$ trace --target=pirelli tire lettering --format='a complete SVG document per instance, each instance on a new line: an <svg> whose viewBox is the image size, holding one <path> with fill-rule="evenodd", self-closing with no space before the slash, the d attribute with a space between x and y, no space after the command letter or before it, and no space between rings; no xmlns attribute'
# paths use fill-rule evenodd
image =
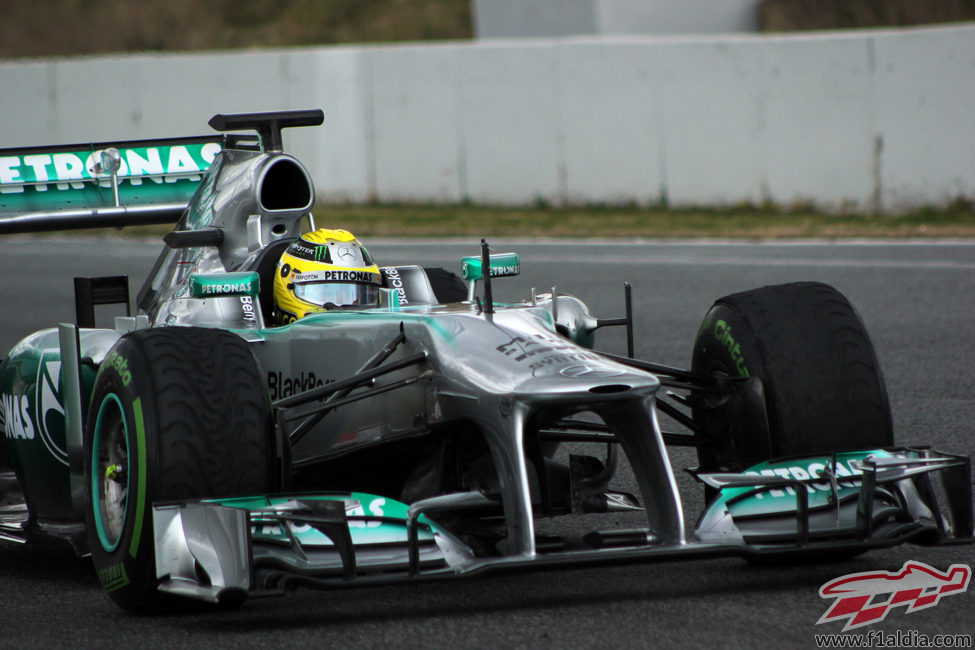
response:
<svg viewBox="0 0 975 650"><path fill-rule="evenodd" d="M104 590L109 593L123 587L127 586L130 582L126 572L124 564L119 563L103 569L101 569L96 572L100 583Z"/></svg>
<svg viewBox="0 0 975 650"><path fill-rule="evenodd" d="M735 340L735 336L731 326L723 320L719 320L714 324L713 333L716 341L726 349L732 361L735 373L738 377L749 377L750 375L741 351L741 345Z"/></svg>
<svg viewBox="0 0 975 650"><path fill-rule="evenodd" d="M128 368L128 362L122 354L117 350L113 350L106 358L102 365L102 368L112 368L117 372L124 386L128 386L131 382L131 373Z"/></svg>

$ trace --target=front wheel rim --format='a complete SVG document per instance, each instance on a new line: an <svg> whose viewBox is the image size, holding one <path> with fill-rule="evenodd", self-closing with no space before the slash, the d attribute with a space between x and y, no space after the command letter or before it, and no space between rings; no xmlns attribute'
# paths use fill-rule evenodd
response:
<svg viewBox="0 0 975 650"><path fill-rule="evenodd" d="M111 393L102 400L96 419L92 441L91 476L91 487L93 516L99 543L106 552L113 552L120 543L126 523L129 485L129 467L128 424L124 409L117 395Z"/></svg>

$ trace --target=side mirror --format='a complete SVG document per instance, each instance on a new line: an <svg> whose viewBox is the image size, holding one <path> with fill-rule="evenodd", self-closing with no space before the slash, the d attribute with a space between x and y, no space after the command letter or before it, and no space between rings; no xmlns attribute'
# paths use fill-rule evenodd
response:
<svg viewBox="0 0 975 650"><path fill-rule="evenodd" d="M515 253L490 254L489 265L491 278L506 277L512 277L520 274L520 257ZM461 261L462 266L461 273L464 280L475 282L484 278L482 259L478 257L464 257Z"/></svg>

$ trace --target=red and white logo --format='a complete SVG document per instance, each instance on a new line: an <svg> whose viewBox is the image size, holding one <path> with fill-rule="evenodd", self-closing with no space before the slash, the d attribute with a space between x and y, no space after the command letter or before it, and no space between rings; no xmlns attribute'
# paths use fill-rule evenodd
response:
<svg viewBox="0 0 975 650"><path fill-rule="evenodd" d="M971 567L963 564L952 564L945 573L923 563L909 560L898 572L874 571L850 574L829 581L820 588L819 595L825 599L836 598L835 602L819 620L817 624L848 619L842 631L876 623L884 620L893 607L906 606L906 614L937 605L943 596L960 594L967 590L971 575Z"/></svg>

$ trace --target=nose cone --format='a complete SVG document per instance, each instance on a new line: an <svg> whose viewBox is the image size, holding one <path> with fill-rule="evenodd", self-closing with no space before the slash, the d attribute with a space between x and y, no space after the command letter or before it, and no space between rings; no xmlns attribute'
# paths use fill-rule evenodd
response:
<svg viewBox="0 0 975 650"><path fill-rule="evenodd" d="M531 376L524 379L516 388L517 393L547 402L562 398L573 401L591 402L651 396L660 388L660 382L656 377L648 373L628 367L601 357L596 353L585 351L563 356L568 358L552 357L540 360L539 365L531 369Z"/></svg>

